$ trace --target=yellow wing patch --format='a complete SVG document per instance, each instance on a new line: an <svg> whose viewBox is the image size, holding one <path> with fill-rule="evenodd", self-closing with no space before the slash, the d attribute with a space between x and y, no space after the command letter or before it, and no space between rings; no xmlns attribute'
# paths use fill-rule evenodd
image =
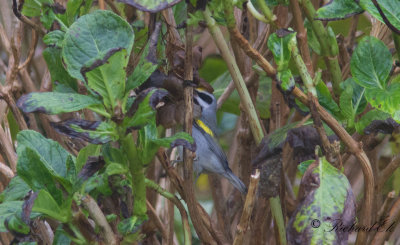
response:
<svg viewBox="0 0 400 245"><path fill-rule="evenodd" d="M205 132L213 137L214 137L213 131L203 122L199 119L197 119L196 122Z"/></svg>

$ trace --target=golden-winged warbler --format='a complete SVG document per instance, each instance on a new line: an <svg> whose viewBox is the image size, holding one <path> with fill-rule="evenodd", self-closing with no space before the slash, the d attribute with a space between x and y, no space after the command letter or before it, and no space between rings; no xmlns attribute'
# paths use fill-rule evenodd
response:
<svg viewBox="0 0 400 245"><path fill-rule="evenodd" d="M194 103L201 107L201 118L193 120L192 136L196 144L196 157L194 160L193 166L194 172L197 178L202 173L215 173L221 175L229 180L229 182L243 194L247 193L247 189L243 182L235 175L229 167L226 155L215 139L217 126L217 120L216 116L217 104L216 99L213 94L212 94L200 88L194 90Z"/></svg>

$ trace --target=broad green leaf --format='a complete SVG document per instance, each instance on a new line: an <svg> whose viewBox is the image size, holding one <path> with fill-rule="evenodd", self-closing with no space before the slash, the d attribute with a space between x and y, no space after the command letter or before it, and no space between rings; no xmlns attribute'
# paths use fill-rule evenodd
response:
<svg viewBox="0 0 400 245"><path fill-rule="evenodd" d="M47 166L48 164L44 163L40 155L34 150L24 145L18 145L17 152L18 156L17 171L18 175L28 184L33 191L47 190L54 198L58 203L62 203L62 191L57 187L56 182L52 174Z"/></svg>
<svg viewBox="0 0 400 245"><path fill-rule="evenodd" d="M103 153L104 159L108 165L109 164L116 163L122 166L127 164L126 163L128 162L126 157L122 150L117 148L112 147L110 144L107 144L103 146Z"/></svg>
<svg viewBox="0 0 400 245"><path fill-rule="evenodd" d="M134 111L130 110L127 115L124 119L122 126L127 129L132 128L137 128L142 127L150 122L155 120L156 110L155 106L158 104L158 100L162 97L166 95L165 91L161 89L154 89L147 93L147 95L145 91L143 94L139 94L133 103L132 108L138 108ZM141 96L145 96L144 98Z"/></svg>
<svg viewBox="0 0 400 245"><path fill-rule="evenodd" d="M28 235L30 231L30 227L25 223L22 220L19 213L15 213L14 215L8 217L6 220L8 230L21 234Z"/></svg>
<svg viewBox="0 0 400 245"><path fill-rule="evenodd" d="M368 89L385 89L388 79L388 77L392 67L392 57L390 52L383 42L376 38L371 36L367 36L362 39L355 50L352 56L351 61L351 72L354 80L361 86Z"/></svg>
<svg viewBox="0 0 400 245"><path fill-rule="evenodd" d="M365 108L367 104L364 94L365 93L365 89L354 82L353 78L349 78L342 83L344 90L340 96L340 103L341 113L346 120L348 127L353 127L356 115L360 114Z"/></svg>
<svg viewBox="0 0 400 245"><path fill-rule="evenodd" d="M317 85L316 87L318 99L320 104L333 114L335 115L336 114L337 115L340 110L339 107L333 99L331 94L328 88L325 83L321 80L320 80Z"/></svg>
<svg viewBox="0 0 400 245"><path fill-rule="evenodd" d="M53 245L62 245L71 244L72 241L71 240L69 237L68 233L62 228L62 224L60 224L57 228L54 235Z"/></svg>
<svg viewBox="0 0 400 245"><path fill-rule="evenodd" d="M46 5L50 5L54 3L53 0L25 0L23 3L23 5L21 13L26 16L31 17L41 16L41 11L42 7Z"/></svg>
<svg viewBox="0 0 400 245"><path fill-rule="evenodd" d="M358 133L360 134L364 134L364 128L368 126L372 121L377 120L384 120L390 117L391 116L387 113L383 112L379 110L372 110L363 115L360 120L356 122L355 127Z"/></svg>
<svg viewBox="0 0 400 245"><path fill-rule="evenodd" d="M42 15L40 16L40 20L45 28L49 31L56 17L55 13L54 13L52 8L50 6L46 6L46 5L42 7Z"/></svg>
<svg viewBox="0 0 400 245"><path fill-rule="evenodd" d="M278 70L277 79L281 82L281 86L284 90L288 90L293 87L295 83L291 73L289 69L289 63L291 56L291 52L292 46L296 44L296 32L288 32L280 36L276 33L271 35L268 40L268 46L273 54L275 62L277 65L277 72Z"/></svg>
<svg viewBox="0 0 400 245"><path fill-rule="evenodd" d="M79 119L70 119L64 122L56 123L52 123L52 126L59 132L74 138L78 138L93 144L102 144L106 143L110 141L116 141L118 138L118 133L116 130L116 126L114 122L110 121L111 122L99 121L90 121Z"/></svg>
<svg viewBox="0 0 400 245"><path fill-rule="evenodd" d="M57 114L61 113L77 111L91 106L97 105L101 105L101 102L93 98L88 96L75 93L44 92L35 92L24 95L18 100L17 105L20 109L26 113L33 112L39 112L47 114Z"/></svg>
<svg viewBox="0 0 400 245"><path fill-rule="evenodd" d="M310 47L316 54L321 55L321 49L320 44L317 38L315 33L314 32L311 23L307 20L309 19L305 19L304 24L304 25L307 30L307 38L308 44Z"/></svg>
<svg viewBox="0 0 400 245"><path fill-rule="evenodd" d="M135 216L132 216L132 217L122 220L118 225L118 230L121 234L125 235L137 232L140 228L140 226L144 221Z"/></svg>
<svg viewBox="0 0 400 245"><path fill-rule="evenodd" d="M126 53L130 54L132 47L134 38L134 34L129 24L119 16L109 11L98 10L81 17L71 25L64 38L62 55L68 71L72 77L79 79L83 81L84 79L81 73L81 68L97 59L104 57L104 55L112 49L119 48L126 49Z"/></svg>
<svg viewBox="0 0 400 245"><path fill-rule="evenodd" d="M46 62L51 75L51 79L53 86L53 91L58 92L62 92L60 85L65 85L61 88L70 88L69 91L70 92L78 91L77 85L77 81L69 75L64 66L62 62L61 49L54 47L47 47L43 52L43 56ZM53 33L54 31L49 33Z"/></svg>
<svg viewBox="0 0 400 245"><path fill-rule="evenodd" d="M194 141L192 137L188 134L184 132L180 132L170 137L162 138L158 138L157 129L154 122L147 125L139 131L138 148L138 153L140 156L142 163L146 164L150 162L160 147L173 147L183 145L190 149Z"/></svg>
<svg viewBox="0 0 400 245"><path fill-rule="evenodd" d="M72 157L59 143L50 139L47 139L37 132L32 130L24 130L19 133L17 137L18 147L26 147L30 150L36 152L36 156L40 157L40 163L47 169L46 173L47 172L53 176L69 191L71 184L66 163L69 157ZM34 164L33 160L28 162L24 162L23 164ZM25 166L25 168L34 168L34 166ZM74 159L69 160L74 162ZM28 182L24 179L28 184Z"/></svg>
<svg viewBox="0 0 400 245"><path fill-rule="evenodd" d="M100 155L101 145L89 144L88 145L80 150L77 157L76 162L76 166L78 173L86 163L88 158L91 156L98 156Z"/></svg>
<svg viewBox="0 0 400 245"><path fill-rule="evenodd" d="M112 175L119 174L125 174L129 172L129 169L126 168L122 165L118 163L110 163L106 168L105 173L110 176Z"/></svg>
<svg viewBox="0 0 400 245"><path fill-rule="evenodd" d="M18 213L22 211L22 207L23 201L9 201L0 204L0 232L6 232L8 231L5 226L4 224L5 220Z"/></svg>
<svg viewBox="0 0 400 245"><path fill-rule="evenodd" d="M36 199L33 206L32 211L38 212L57 220L63 223L65 223L71 218L71 214L70 209L63 209L59 206L50 193L45 190L40 190Z"/></svg>
<svg viewBox="0 0 400 245"><path fill-rule="evenodd" d="M376 0L379 5L383 13L387 19L395 28L399 30L400 28L400 4L398 0ZM383 23L385 23L384 22L378 10L371 0L360 0L360 6L365 10L369 12L370 14Z"/></svg>
<svg viewBox="0 0 400 245"><path fill-rule="evenodd" d="M287 0L262 0L265 1L267 4L268 5L272 7L277 6L280 4L284 5L288 5L289 1ZM259 1L255 0L251 0L251 1L256 8L259 9L259 6L257 2Z"/></svg>
<svg viewBox="0 0 400 245"><path fill-rule="evenodd" d="M199 70L199 75L207 81L209 82L214 81L223 74L227 71L227 66L225 62L220 56L214 56L209 56L204 60L202 65L200 69ZM199 10L198 12L202 15L202 14Z"/></svg>
<svg viewBox="0 0 400 245"><path fill-rule="evenodd" d="M43 38L43 42L48 46L56 46L57 48L61 48L63 40L64 40L65 32L64 32L60 30L55 30L46 34ZM61 49L58 56L60 57L61 60ZM48 61L47 64L49 65Z"/></svg>
<svg viewBox="0 0 400 245"><path fill-rule="evenodd" d="M387 88L383 89L366 89L365 96L368 102L374 107L391 115L395 121L400 122L400 83L392 83Z"/></svg>
<svg viewBox="0 0 400 245"><path fill-rule="evenodd" d="M180 2L182 0L118 0L118 1L132 6L136 8L141 11L147 12L156 13L164 9L169 8L176 4Z"/></svg>
<svg viewBox="0 0 400 245"><path fill-rule="evenodd" d="M300 163L297 167L300 173L303 174L305 173L307 169L315 160L313 159L309 160L307 160L303 162Z"/></svg>
<svg viewBox="0 0 400 245"><path fill-rule="evenodd" d="M344 19L363 12L364 11L359 5L356 1L350 0L331 0L331 1L322 7L317 10L316 14L316 19L323 20L337 20Z"/></svg>
<svg viewBox="0 0 400 245"><path fill-rule="evenodd" d="M27 194L31 189L20 176L14 176L16 177L12 178L5 190L0 194L0 203L12 201L22 200Z"/></svg>
<svg viewBox="0 0 400 245"><path fill-rule="evenodd" d="M125 81L126 75L125 71L129 58L127 54L125 49L111 49L105 56L98 60L95 60L93 63L87 64L82 68L81 72L87 82L89 87L98 93L102 96L104 105L108 108L113 110L123 98L125 93Z"/></svg>
<svg viewBox="0 0 400 245"><path fill-rule="evenodd" d="M308 170L304 175L302 181L306 186L311 186L302 202L299 204L297 209L290 219L288 226L288 242L301 241L301 244L346 244L348 237L336 232L327 232L340 220L345 225L350 225L354 222L355 214L355 203L354 196L352 192L350 184L345 175L331 165L323 157L319 161L319 166ZM311 228L312 222L315 219L319 221L320 227L316 228Z"/></svg>

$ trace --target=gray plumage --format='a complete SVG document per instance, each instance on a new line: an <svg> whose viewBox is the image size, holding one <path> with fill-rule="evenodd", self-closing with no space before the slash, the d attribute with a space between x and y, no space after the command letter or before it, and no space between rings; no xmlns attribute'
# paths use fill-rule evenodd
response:
<svg viewBox="0 0 400 245"><path fill-rule="evenodd" d="M214 138L208 134L194 121L192 131L192 135L195 141L197 149L196 150L196 158L193 167L197 178L202 173L215 173L221 175L229 180L229 182L243 194L247 193L247 189L243 182L235 175L229 167L227 158L223 150ZM212 130L214 135L217 127L216 112L216 100L212 94L206 93L208 96L212 96L212 103L208 103L204 104L200 97L196 94L195 98L202 108L202 115L200 120Z"/></svg>

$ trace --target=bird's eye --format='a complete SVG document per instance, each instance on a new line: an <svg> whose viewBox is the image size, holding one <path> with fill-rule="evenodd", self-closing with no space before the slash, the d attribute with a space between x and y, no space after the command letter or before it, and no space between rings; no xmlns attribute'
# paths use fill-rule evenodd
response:
<svg viewBox="0 0 400 245"><path fill-rule="evenodd" d="M200 98L208 104L212 104L213 100L213 99L210 95L200 92L199 91L198 95Z"/></svg>

